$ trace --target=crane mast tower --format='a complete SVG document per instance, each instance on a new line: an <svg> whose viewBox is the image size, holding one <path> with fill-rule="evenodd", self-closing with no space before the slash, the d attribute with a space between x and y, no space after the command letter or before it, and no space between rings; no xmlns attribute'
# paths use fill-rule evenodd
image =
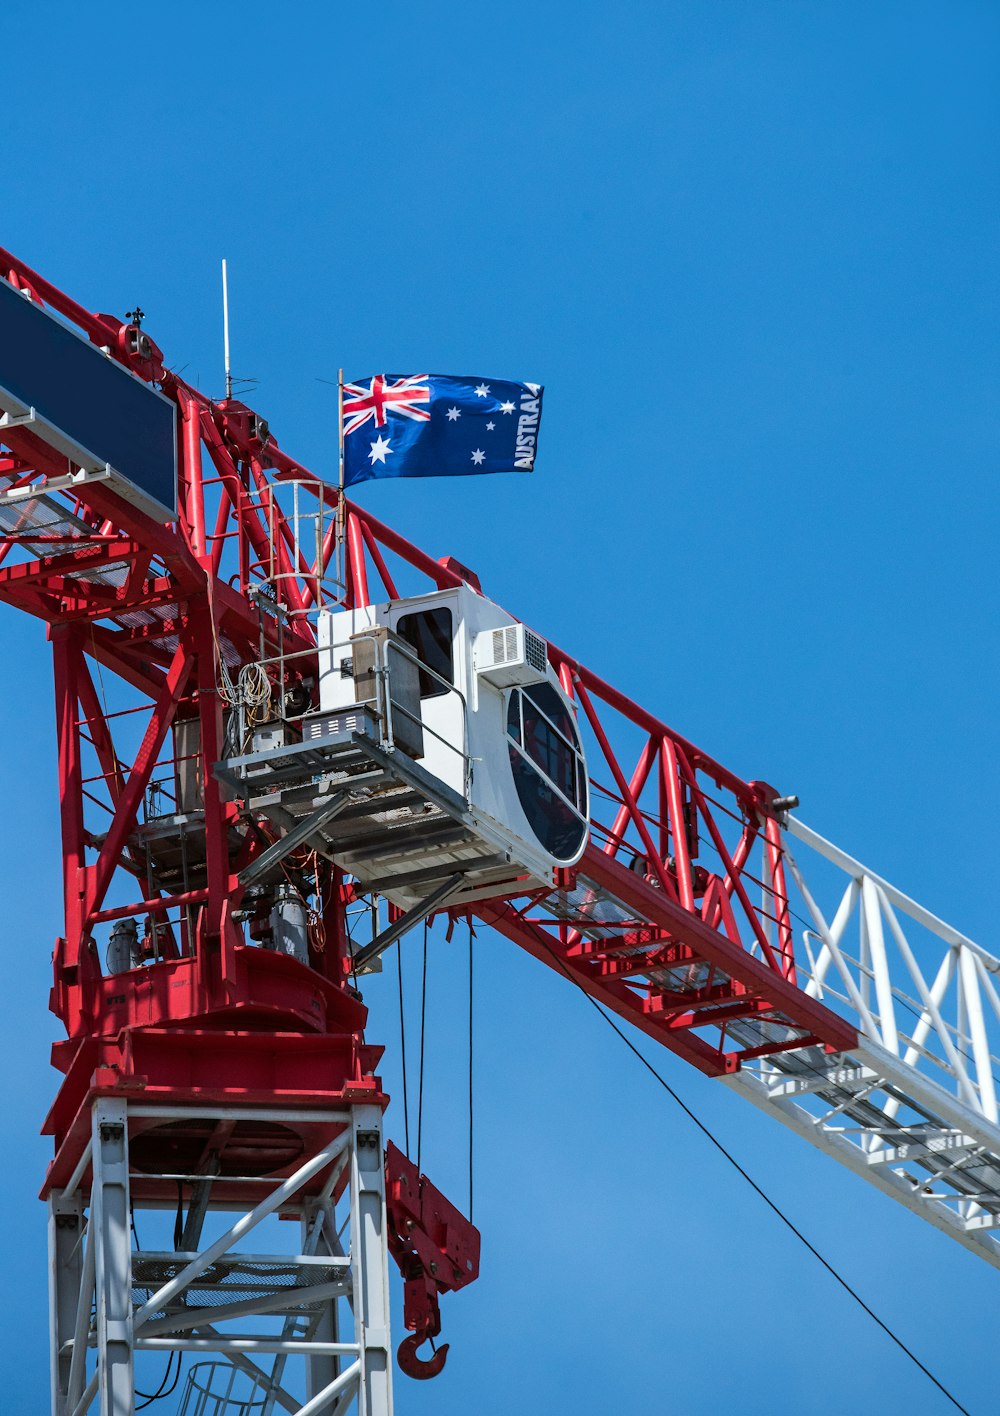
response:
<svg viewBox="0 0 1000 1416"><path fill-rule="evenodd" d="M440 1298L478 1275L478 1231L384 1135L378 1046L367 1039L364 978L413 926L438 915L484 923L700 1071L721 1080L996 1267L1000 1265L1000 1135L996 1091L1000 961L805 826L776 786L741 778L487 597L474 573L452 557L431 558L287 455L261 416L233 396L211 400L168 369L137 308L126 320L90 312L0 249L0 600L46 622L54 666L64 908L49 1004L67 1033L52 1049L60 1084L47 1120L52 1413L130 1416L141 1401L175 1395L180 1416L392 1412L389 1257L404 1274L403 1371L421 1378L441 1371Z"/></svg>

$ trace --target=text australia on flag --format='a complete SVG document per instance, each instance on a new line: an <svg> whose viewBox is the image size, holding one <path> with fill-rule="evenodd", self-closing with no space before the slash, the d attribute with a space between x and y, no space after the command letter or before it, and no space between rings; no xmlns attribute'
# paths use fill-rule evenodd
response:
<svg viewBox="0 0 1000 1416"><path fill-rule="evenodd" d="M373 478L450 476L533 471L544 395L542 385L459 376L382 374L343 385L344 482L348 486Z"/></svg>

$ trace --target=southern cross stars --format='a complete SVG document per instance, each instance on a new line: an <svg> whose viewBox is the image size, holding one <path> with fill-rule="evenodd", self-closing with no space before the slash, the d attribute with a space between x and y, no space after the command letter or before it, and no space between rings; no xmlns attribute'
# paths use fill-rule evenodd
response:
<svg viewBox="0 0 1000 1416"><path fill-rule="evenodd" d="M495 424L493 421L489 421L486 425L487 430L491 431L495 429Z"/></svg>
<svg viewBox="0 0 1000 1416"><path fill-rule="evenodd" d="M477 466L481 465L485 459L485 455L484 451L480 449L477 449L472 452L471 457L473 463Z"/></svg>
<svg viewBox="0 0 1000 1416"><path fill-rule="evenodd" d="M483 383L476 387L475 392L477 397L486 398L489 394L490 390L488 385Z"/></svg>
<svg viewBox="0 0 1000 1416"><path fill-rule="evenodd" d="M460 416L460 411L457 407L453 406L447 410L446 416L449 421L453 422L458 420Z"/></svg>
<svg viewBox="0 0 1000 1416"><path fill-rule="evenodd" d="M513 413L515 406L513 402L509 401L505 401L500 406L500 411L505 414L509 414Z"/></svg>
<svg viewBox="0 0 1000 1416"><path fill-rule="evenodd" d="M377 461L385 465L387 454L392 454L389 440L379 435L376 441L371 443L371 449L368 455L373 467Z"/></svg>

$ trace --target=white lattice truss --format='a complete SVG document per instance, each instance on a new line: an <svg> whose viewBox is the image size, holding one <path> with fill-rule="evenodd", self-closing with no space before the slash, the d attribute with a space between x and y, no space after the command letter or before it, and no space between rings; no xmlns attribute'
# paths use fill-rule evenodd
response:
<svg viewBox="0 0 1000 1416"><path fill-rule="evenodd" d="M50 1287L52 1407L55 1416L82 1416L95 1405L101 1416L131 1416L135 1409L135 1358L142 1352L198 1354L205 1380L189 1369L178 1409L187 1416L215 1416L280 1411L305 1416L340 1416L351 1408L361 1416L392 1416L381 1112L375 1106L354 1106L338 1112L299 1113L301 1119L339 1125L337 1139L308 1156L294 1174L273 1184L269 1194L245 1214L215 1205L205 1176L165 1177L203 1183L197 1227L214 1215L217 1238L193 1252L183 1242L173 1251L143 1250L131 1244L129 1121L207 1118L217 1123L274 1119L276 1112L245 1107L155 1107L111 1097L94 1103L91 1141L70 1184L50 1197ZM267 1248L276 1216L299 1217L299 1252ZM338 1223L334 1193L346 1172L343 1223ZM321 1192L307 1194L305 1188L317 1176L325 1177ZM89 1171L94 1177L88 1193L83 1182Z"/></svg>
<svg viewBox="0 0 1000 1416"><path fill-rule="evenodd" d="M861 1038L853 1052L830 1055L817 1047L765 1059L726 1079L728 1085L867 1180L1000 1268L1000 1142L996 1070L1000 1065L1000 960L790 816L783 832L791 909L804 924L796 938L799 978L808 993L857 1025ZM776 903L765 882L764 915L777 915Z"/></svg>

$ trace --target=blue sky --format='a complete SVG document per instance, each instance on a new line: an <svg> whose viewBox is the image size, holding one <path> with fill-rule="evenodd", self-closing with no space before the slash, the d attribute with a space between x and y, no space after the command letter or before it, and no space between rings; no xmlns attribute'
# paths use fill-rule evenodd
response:
<svg viewBox="0 0 1000 1416"><path fill-rule="evenodd" d="M218 261L230 260L234 365L283 446L320 472L336 466L335 371L434 370L545 382L545 419L535 476L365 485L357 499L435 555L451 553L478 570L487 592L743 774L800 794L803 818L995 951L996 623L998 12L990 3L589 3L335 7L78 6L10 0L5 10L3 243L90 308L123 312L139 300L169 361L208 392L222 392ZM400 1412L661 1412L933 1412L949 1409L701 1141L580 997L512 946L484 935L478 946L477 1218L484 1230L483 1279L444 1305L453 1356L437 1384L398 1383ZM49 659L40 626L3 610L5 789L6 1151L0 1238L7 1277L5 1411L40 1411L47 1386L44 1212L35 1199L47 1152L36 1131L51 1094L48 953L59 926L56 782ZM657 1063L782 1205L975 1414L991 1410L998 1274L665 1053ZM432 943L425 1162L442 1187L464 1194L463 947ZM372 985L370 1037L389 1043L385 1077L398 1092L394 993L387 980Z"/></svg>

